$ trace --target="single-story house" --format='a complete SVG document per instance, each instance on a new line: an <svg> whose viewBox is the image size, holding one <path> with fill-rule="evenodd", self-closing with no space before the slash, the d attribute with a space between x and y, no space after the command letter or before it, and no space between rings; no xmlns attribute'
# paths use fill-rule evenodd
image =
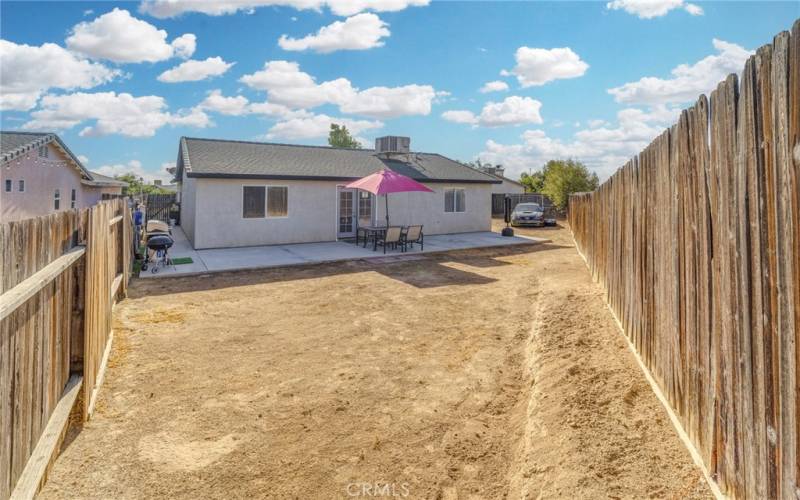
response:
<svg viewBox="0 0 800 500"><path fill-rule="evenodd" d="M423 224L425 235L485 231L491 230L491 189L498 179L438 154L411 152L409 137L384 137L376 140L376 149L354 149L182 137L180 142L175 176L180 186L181 224L186 235L196 249L333 241L354 237L357 227L385 221L385 200L369 193L343 187L348 183L383 169L389 169L417 180L435 192L391 193L388 198L391 225Z"/></svg>
<svg viewBox="0 0 800 500"><path fill-rule="evenodd" d="M19 220L48 214L67 209L88 207L103 199L120 196L127 183L89 171L56 134L12 131L1 131L0 136L0 223Z"/></svg>

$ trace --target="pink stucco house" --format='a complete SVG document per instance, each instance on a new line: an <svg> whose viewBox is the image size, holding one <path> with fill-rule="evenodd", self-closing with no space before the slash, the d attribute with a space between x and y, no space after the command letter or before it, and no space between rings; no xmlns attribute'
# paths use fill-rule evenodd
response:
<svg viewBox="0 0 800 500"><path fill-rule="evenodd" d="M49 214L57 211L91 206L101 200L121 195L123 187L128 185L124 182L89 171L55 133L4 132L0 133L0 223L19 220Z"/></svg>

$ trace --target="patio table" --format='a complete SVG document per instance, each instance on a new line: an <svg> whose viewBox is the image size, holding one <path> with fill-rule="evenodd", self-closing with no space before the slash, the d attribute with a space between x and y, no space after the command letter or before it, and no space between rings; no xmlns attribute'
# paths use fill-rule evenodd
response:
<svg viewBox="0 0 800 500"><path fill-rule="evenodd" d="M364 235L363 240L363 246L365 249L370 237L372 237L373 241L373 251L377 251L377 244L378 236L385 232L387 228L386 226L358 226L356 234L356 245L359 245L360 236L363 232Z"/></svg>

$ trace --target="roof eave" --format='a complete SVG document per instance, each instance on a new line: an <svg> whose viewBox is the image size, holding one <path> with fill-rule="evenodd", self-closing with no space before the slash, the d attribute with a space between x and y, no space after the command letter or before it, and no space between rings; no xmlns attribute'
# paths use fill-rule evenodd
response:
<svg viewBox="0 0 800 500"><path fill-rule="evenodd" d="M195 172L187 171L186 176L192 178L221 179L250 179L283 180L318 181L335 181L350 182L358 179L361 177L329 176L311 176L289 175L265 174L240 174L209 172ZM418 178L410 177L418 182L427 183L451 183L455 184L459 183L472 184L501 184L502 182L498 180L464 179L446 179Z"/></svg>
<svg viewBox="0 0 800 500"><path fill-rule="evenodd" d="M121 187L123 188L128 186L129 184L123 181L115 181L83 180L80 182L84 185L94 187Z"/></svg>

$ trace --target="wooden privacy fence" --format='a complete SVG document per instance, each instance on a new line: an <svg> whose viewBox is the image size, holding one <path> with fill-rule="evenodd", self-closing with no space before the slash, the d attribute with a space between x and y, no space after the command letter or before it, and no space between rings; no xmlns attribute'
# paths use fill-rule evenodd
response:
<svg viewBox="0 0 800 500"><path fill-rule="evenodd" d="M608 301L628 337L668 401L710 475L724 493L735 498L800 498L798 365L800 353L797 331L800 319L800 19L789 33L784 31L747 61L740 82L731 74L715 91L681 114L679 121L593 192L571 196L569 218L575 240L595 279L604 285Z"/></svg>
<svg viewBox="0 0 800 500"><path fill-rule="evenodd" d="M111 331L110 314L114 299L125 296L131 267L131 219L127 199L117 199L100 203L89 209L64 211L52 215L0 225L0 391L0 498L28 498L36 492L65 432L70 412L76 400L82 395L84 419L90 415L109 347Z"/></svg>

